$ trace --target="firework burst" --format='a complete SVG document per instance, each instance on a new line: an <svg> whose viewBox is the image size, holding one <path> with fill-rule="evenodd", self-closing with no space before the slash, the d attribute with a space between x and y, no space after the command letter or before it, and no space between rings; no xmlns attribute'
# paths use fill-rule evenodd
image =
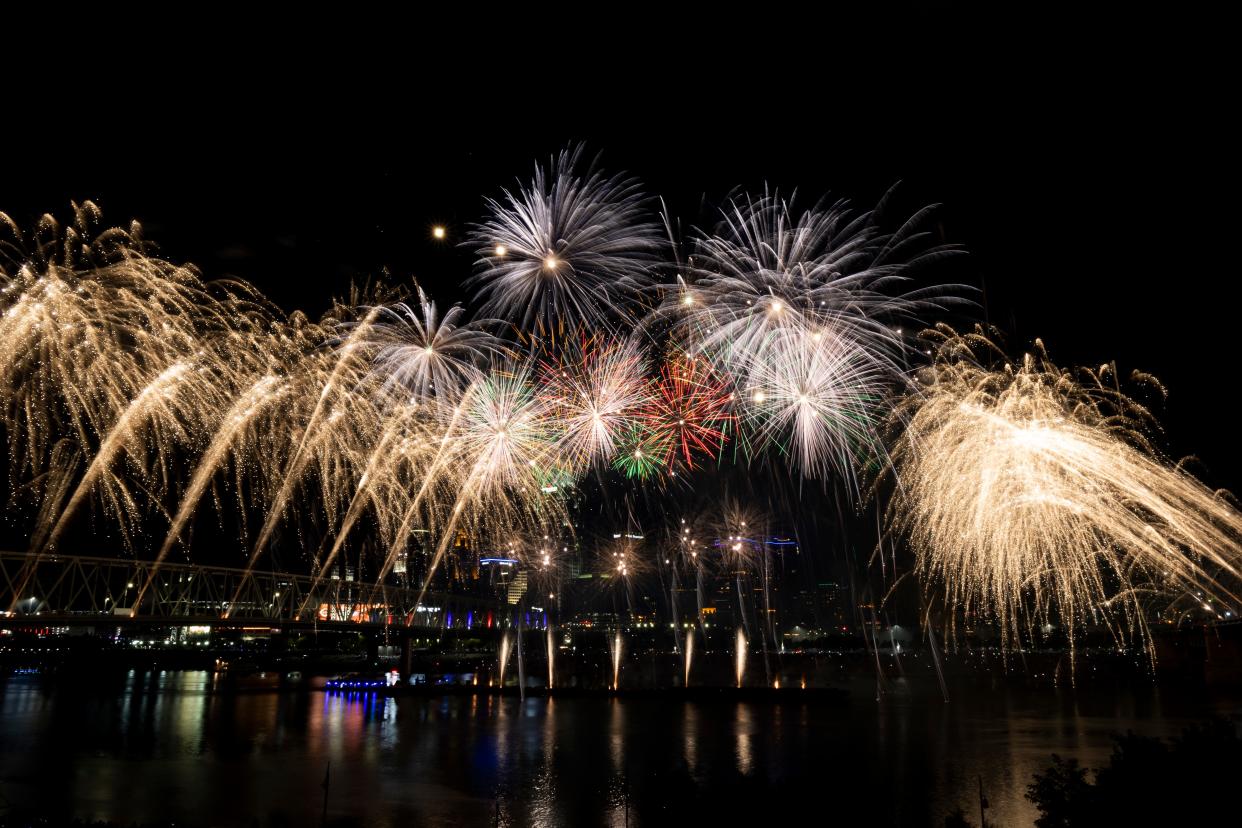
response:
<svg viewBox="0 0 1242 828"><path fill-rule="evenodd" d="M639 415L653 445L673 447L667 456L670 465L694 469L705 459L718 458L734 420L731 410L734 397L727 382L721 379L705 358L681 355L667 360L653 386L649 401Z"/></svg>
<svg viewBox="0 0 1242 828"><path fill-rule="evenodd" d="M606 176L589 164L583 173L581 147L562 152L548 168L537 167L531 184L515 192L505 192L503 201L487 200L490 218L472 230L471 239L479 257L473 282L483 302L481 312L508 319L526 329L561 330L565 322L595 326L629 315L628 305L650 284L660 245L659 227L644 210L646 199L635 180L622 175Z"/></svg>
<svg viewBox="0 0 1242 828"><path fill-rule="evenodd" d="M250 567L273 545L283 526L314 531L320 542L307 551L311 573L324 578L361 525L382 549L381 580L416 529L435 531L444 539L501 525L559 525L559 500L539 491L540 476L554 468L546 411L520 366L485 332L461 320L460 307L441 317L421 292L417 311L406 305L378 306L357 295L316 325L298 314L286 318L244 283L203 283L196 272L151 254L137 227L97 231L98 212L87 203L66 228L47 218L27 237L2 217L6 235L0 243L0 390L13 479L30 478L38 512L30 540L34 556L55 547L74 517L91 505L101 507L128 544L166 515L171 522L155 557L157 564L188 539L188 527L204 502L225 510L221 492L232 491ZM265 516L252 542L246 539L246 513L255 507Z"/></svg>
<svg viewBox="0 0 1242 828"><path fill-rule="evenodd" d="M635 341L602 342L596 337L580 337L554 356L541 362L540 371L543 399L555 417L558 429L557 454L568 468L583 470L596 461L611 459L617 454L620 442L629 434L634 416L646 405L650 397L644 353Z"/></svg>
<svg viewBox="0 0 1242 828"><path fill-rule="evenodd" d="M480 493L494 492L501 488L531 490L538 485L538 469L549 464L554 457L554 431L549 409L536 393L524 368L511 372L492 374L468 389L463 399L460 419L445 438L455 444L455 452L470 461L470 480Z"/></svg>
<svg viewBox="0 0 1242 828"><path fill-rule="evenodd" d="M672 436L652 431L643 421L634 420L628 424L618 443L619 450L612 462L613 467L628 477L644 481L654 478L667 468L674 449Z"/></svg>
<svg viewBox="0 0 1242 828"><path fill-rule="evenodd" d="M935 364L924 372L922 393L906 402L908 421L893 452L899 483L889 518L914 546L917 571L926 587L953 614L970 612L998 622L1007 648L1035 639L1046 624L1062 625L1072 641L1089 625L1106 626L1121 642L1146 638L1146 603L1203 593L1210 602L1237 601L1242 517L1228 502L1155 453L1148 439L1153 420L1145 409L1118 389L1111 369L1071 372L1054 366L1039 348L1012 366L986 367L999 351L982 333L960 336L941 328L930 336L937 348Z"/></svg>
<svg viewBox="0 0 1242 828"><path fill-rule="evenodd" d="M66 228L45 216L34 233L26 237L2 214L0 224L8 237L0 241L0 394L14 472L37 479L40 517L32 536L34 549L54 545L67 523L88 500L95 500L116 521L127 544L146 509L169 494L176 483L176 452L199 449L204 433L217 428L220 413L231 410L233 399L271 366L264 346L271 337L270 310L248 287L235 283L204 284L193 269L175 265L151 254L138 226L98 230L99 212L88 202L75 209L74 221Z"/></svg>
<svg viewBox="0 0 1242 828"><path fill-rule="evenodd" d="M853 459L878 447L879 404L901 383L907 345L897 326L905 319L935 308L946 292L909 289L909 272L952 251L932 245L920 230L921 212L894 233L881 232L873 214L853 212L841 204L794 213L788 203L773 195L759 198L736 197L722 212L722 221L713 233L699 235L686 277L669 287L665 312L684 341L734 379L742 394L742 416L753 428L753 450L777 447L807 476L837 475L853 481Z"/></svg>
<svg viewBox="0 0 1242 828"><path fill-rule="evenodd" d="M877 424L885 415L887 402L896 377L890 366L871 357L832 327L818 328L799 323L773 331L763 348L763 356L750 368L741 403L750 442L757 448L772 447L805 475L826 478L834 474L856 489L855 468L883 451Z"/></svg>
<svg viewBox="0 0 1242 828"><path fill-rule="evenodd" d="M478 321L463 323L464 307L455 304L441 317L435 305L418 286L418 301L415 307L405 303L380 308L378 317L368 326L366 338L360 345L373 353L374 368L385 378L381 389L401 399L424 401L436 396L455 403L469 384L483 378L482 367L502 353L499 343Z"/></svg>

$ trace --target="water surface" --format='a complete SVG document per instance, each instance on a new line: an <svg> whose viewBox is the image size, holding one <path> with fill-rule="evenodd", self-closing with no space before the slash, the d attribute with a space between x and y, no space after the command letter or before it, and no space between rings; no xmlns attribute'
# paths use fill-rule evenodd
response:
<svg viewBox="0 0 1242 828"><path fill-rule="evenodd" d="M50 685L36 675L0 680L0 809L38 806L47 814L130 822L173 820L191 825L319 825L326 773L328 824L373 826L524 825L657 825L688 819L734 822L821 814L827 822L860 817L879 825L940 825L945 813L959 803L977 817L978 779L991 802L989 822L998 825L1031 825L1036 812L1022 797L1031 776L1056 751L1095 766L1106 760L1114 731L1170 736L1209 715L1242 715L1242 699L1200 690L1150 687L1056 689L972 684L953 686L948 704L933 688L897 685L877 703L873 686L860 681L848 702L689 702L643 698L398 697L314 693L215 694L209 672L152 672Z"/></svg>

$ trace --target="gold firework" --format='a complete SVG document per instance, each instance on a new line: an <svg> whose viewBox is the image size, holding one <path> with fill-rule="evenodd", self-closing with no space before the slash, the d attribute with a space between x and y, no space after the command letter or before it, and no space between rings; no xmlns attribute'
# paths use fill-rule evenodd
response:
<svg viewBox="0 0 1242 828"><path fill-rule="evenodd" d="M1192 598L1197 605L1237 601L1242 517L1225 499L1155 452L1148 438L1154 422L1146 409L1120 391L1112 367L1074 372L1055 367L1039 347L1017 364L987 367L1001 352L981 331L961 336L944 327L926 334L935 347L935 362L921 374L922 390L896 411L905 424L892 453L898 480L889 520L909 539L916 557L916 571L929 595L940 598L950 620L964 614L996 621L1007 649L1035 639L1049 625L1063 625L1071 643L1089 626L1105 626L1122 645L1136 640L1150 648L1146 612L1152 601Z"/></svg>

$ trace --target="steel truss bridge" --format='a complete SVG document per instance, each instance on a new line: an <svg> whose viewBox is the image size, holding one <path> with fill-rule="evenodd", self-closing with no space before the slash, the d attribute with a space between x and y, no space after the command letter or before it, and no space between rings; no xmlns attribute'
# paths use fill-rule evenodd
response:
<svg viewBox="0 0 1242 828"><path fill-rule="evenodd" d="M131 622L217 626L261 622L283 627L320 626L347 627L411 627L442 630L489 625L505 611L499 601L487 597L434 592L420 593L416 587L370 583L279 572L124 559L0 551L0 619L36 621L45 626L89 626L104 623Z"/></svg>

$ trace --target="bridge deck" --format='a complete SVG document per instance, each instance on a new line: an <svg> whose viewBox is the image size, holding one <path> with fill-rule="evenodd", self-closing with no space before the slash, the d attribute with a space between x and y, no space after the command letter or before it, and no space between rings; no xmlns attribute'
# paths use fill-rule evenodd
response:
<svg viewBox="0 0 1242 828"><path fill-rule="evenodd" d="M271 571L116 558L0 551L0 609L12 617L37 617L49 623L80 625L106 619L110 622L172 620L182 624L218 626L260 621L281 625L408 626L443 629L473 625L475 616L500 615L505 608L495 597L427 591L402 583L372 583Z"/></svg>

